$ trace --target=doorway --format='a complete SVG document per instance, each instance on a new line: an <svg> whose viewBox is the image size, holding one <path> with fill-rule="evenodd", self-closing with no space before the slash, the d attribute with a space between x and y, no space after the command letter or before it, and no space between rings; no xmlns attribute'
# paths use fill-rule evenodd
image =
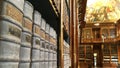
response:
<svg viewBox="0 0 120 68"><path fill-rule="evenodd" d="M93 46L93 62L94 60L93 65L95 67L102 67L103 65L102 64L103 60L102 49L101 45L97 45L99 44Z"/></svg>

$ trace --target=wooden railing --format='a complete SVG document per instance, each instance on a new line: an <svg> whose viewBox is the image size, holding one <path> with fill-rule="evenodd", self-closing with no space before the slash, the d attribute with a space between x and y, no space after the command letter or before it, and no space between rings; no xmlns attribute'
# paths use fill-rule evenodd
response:
<svg viewBox="0 0 120 68"><path fill-rule="evenodd" d="M81 43L104 43L115 42L119 39L120 41L120 37L118 38L108 38L104 39L100 38L96 38L86 39L82 39Z"/></svg>

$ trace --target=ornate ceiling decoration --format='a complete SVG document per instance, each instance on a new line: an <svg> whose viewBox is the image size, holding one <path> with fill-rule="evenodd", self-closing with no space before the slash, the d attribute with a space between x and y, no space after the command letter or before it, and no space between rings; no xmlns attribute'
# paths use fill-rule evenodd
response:
<svg viewBox="0 0 120 68"><path fill-rule="evenodd" d="M85 21L88 23L97 23L110 22L114 22L115 23L119 18L120 20L120 0L87 0L86 12L85 17Z"/></svg>

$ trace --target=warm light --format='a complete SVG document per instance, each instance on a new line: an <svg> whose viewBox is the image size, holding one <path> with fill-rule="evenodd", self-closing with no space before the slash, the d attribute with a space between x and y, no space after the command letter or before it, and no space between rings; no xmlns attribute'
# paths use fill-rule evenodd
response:
<svg viewBox="0 0 120 68"><path fill-rule="evenodd" d="M96 23L93 25L98 26L99 26L99 23Z"/></svg>
<svg viewBox="0 0 120 68"><path fill-rule="evenodd" d="M90 6L96 2L98 0L87 0L87 6Z"/></svg>
<svg viewBox="0 0 120 68"><path fill-rule="evenodd" d="M108 4L109 0L88 0L87 3L88 8L90 6L94 7L98 7L105 6L109 4L109 2Z"/></svg>
<svg viewBox="0 0 120 68"><path fill-rule="evenodd" d="M113 22L116 23L117 23L117 21Z"/></svg>
<svg viewBox="0 0 120 68"><path fill-rule="evenodd" d="M94 56L97 56L97 53L94 53Z"/></svg>

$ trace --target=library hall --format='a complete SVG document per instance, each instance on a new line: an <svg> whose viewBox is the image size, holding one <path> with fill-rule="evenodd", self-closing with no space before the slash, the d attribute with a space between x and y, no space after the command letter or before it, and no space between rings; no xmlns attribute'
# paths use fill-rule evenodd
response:
<svg viewBox="0 0 120 68"><path fill-rule="evenodd" d="M120 0L0 0L0 68L120 68Z"/></svg>

